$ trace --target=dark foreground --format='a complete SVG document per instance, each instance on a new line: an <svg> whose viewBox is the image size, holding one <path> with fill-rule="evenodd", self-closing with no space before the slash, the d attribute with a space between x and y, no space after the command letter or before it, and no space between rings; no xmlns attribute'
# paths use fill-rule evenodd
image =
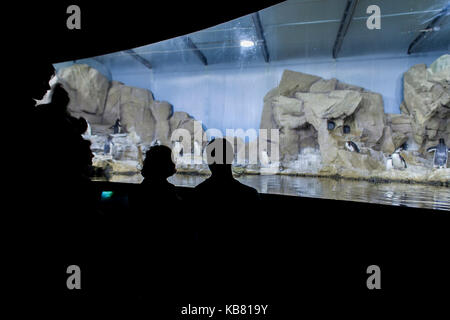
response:
<svg viewBox="0 0 450 320"><path fill-rule="evenodd" d="M17 285L19 297L30 298L34 307L64 319L71 315L85 316L99 314L102 318L120 311L126 311L126 319L144 318L155 319L208 319L208 315L188 316L181 314L182 307L197 306L224 308L229 304L250 305L268 305L267 316L215 314L211 319L277 319L300 318L312 312L318 317L325 315L341 315L362 318L376 314L385 315L387 311L402 314L433 303L432 310L446 307L450 295L449 230L449 212L341 201L262 194L260 202L255 204L233 203L233 198L222 204L188 201L155 207L156 199L149 199L149 207L139 209L146 213L139 219L129 212L126 194L136 185L103 183L97 183L98 190L115 192L112 197L101 201L102 220L91 231L94 235L95 242L76 221L59 231L67 243L44 232L53 226L47 226L40 235L51 248L33 248L32 256L36 264L23 272L23 279L31 279ZM67 267L71 265L78 265L81 270L81 290L68 290L66 283L68 276ZM381 290L367 289L367 267L375 264L381 269ZM178 188L180 195L188 198L192 188Z"/></svg>

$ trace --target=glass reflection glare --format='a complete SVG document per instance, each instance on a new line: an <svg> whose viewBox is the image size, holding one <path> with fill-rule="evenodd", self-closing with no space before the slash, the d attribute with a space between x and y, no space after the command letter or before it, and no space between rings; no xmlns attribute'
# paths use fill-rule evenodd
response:
<svg viewBox="0 0 450 320"><path fill-rule="evenodd" d="M240 42L240 46L243 47L247 48L249 47L253 47L255 45L253 41L249 40L241 40Z"/></svg>

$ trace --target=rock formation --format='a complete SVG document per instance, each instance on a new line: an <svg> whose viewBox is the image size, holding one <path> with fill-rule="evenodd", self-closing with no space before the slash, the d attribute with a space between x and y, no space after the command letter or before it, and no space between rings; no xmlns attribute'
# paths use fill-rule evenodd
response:
<svg viewBox="0 0 450 320"><path fill-rule="evenodd" d="M190 135L191 139L185 139L182 143L183 152L188 155L195 150L201 155L204 145L204 132L201 124L188 114L184 112L174 112L172 106L167 102L154 100L153 95L149 90L125 85L117 81L110 81L95 69L83 64L76 64L58 71L57 77L69 94L70 99L69 110L76 117L84 117L90 124L93 134L86 138L92 141L92 149L96 157L94 161L97 165L108 167L114 172L121 174L127 174L138 173L138 168L142 161L142 155L154 142L172 147L173 143L178 140L176 133L173 140L171 135L178 129L183 129ZM112 137L112 152L107 155L103 155L104 145L108 135ZM110 127L120 118L123 134L112 134Z"/></svg>
<svg viewBox="0 0 450 320"><path fill-rule="evenodd" d="M280 130L280 159L284 165L297 159L305 148L311 148L317 150L321 156L325 166L346 167L365 170L374 169L381 167L382 153L378 154L374 157L364 153L359 154L353 153L351 154L343 148L345 141L350 140L356 143L363 148L373 148L372 153L380 152L379 144L382 139L386 122L381 94L364 91L362 88L342 83L336 79L325 80L319 77L286 70L283 75L278 87L270 91L265 99L261 125L261 129L267 129L276 128Z"/></svg>
<svg viewBox="0 0 450 320"><path fill-rule="evenodd" d="M427 68L425 64L419 64L412 67L404 74L404 101L401 108L402 112L410 116L412 131L412 136L414 140L419 146L419 151L423 154L428 147L437 144L439 138L443 138L450 143L450 55L447 54L442 56Z"/></svg>
<svg viewBox="0 0 450 320"><path fill-rule="evenodd" d="M260 129L278 129L280 137L280 164L281 173L316 173L320 175L337 175L355 178L377 177L383 179L399 179L415 181L448 180L450 176L448 168L438 173L430 170L430 155L425 152L426 148L437 144L439 138L443 138L450 144L450 55L443 55L427 68L425 64L412 66L404 75L404 100L400 107L401 114L385 114L381 95L350 84L343 83L336 79L323 79L316 76L288 70L284 71L279 86L270 91L265 95ZM402 153L411 168L403 173L386 172L385 167L386 156L406 143L409 147ZM355 142L362 151L358 153L345 150L344 143L349 140ZM304 163L310 163L311 155L314 155L316 171L305 170ZM267 141L272 140L269 134Z"/></svg>
<svg viewBox="0 0 450 320"><path fill-rule="evenodd" d="M235 174L298 174L396 180L443 182L450 180L450 168L435 172L431 168L431 155L425 152L429 146L436 145L439 138L443 138L450 145L450 55L444 55L428 67L423 64L412 66L404 75L404 100L400 106L401 114L384 114L382 95L351 84L344 83L334 78L326 79L313 75L285 70L278 86L267 93L264 100L260 129L267 129L257 140L246 143L236 137L235 144ZM92 149L96 155L94 163L116 174L133 176L136 181L145 151L155 142L173 147L179 172L185 171L207 173L207 167L202 161L202 152L206 143L206 136L201 123L185 112L175 112L168 102L154 100L153 95L149 90L127 86L117 81L109 81L96 70L86 65L74 65L59 71L58 79L68 91L71 99L69 111L76 116L83 116L90 122L92 133L88 138L92 141ZM408 164L408 169L401 172L397 170L386 170L386 156L406 143L408 147L402 154ZM121 119L123 133L114 135L110 128L117 119ZM345 142L350 140L357 144L361 152L350 152L345 147ZM111 152L103 155L104 146L109 134L112 145ZM277 130L279 137L271 136L271 129Z"/></svg>
<svg viewBox="0 0 450 320"><path fill-rule="evenodd" d="M172 116L169 120L169 124L171 131L171 142L178 141L182 144L184 152L191 153L195 154L197 156L201 156L202 151L206 145L207 142L205 133L202 126L201 122L196 120L186 112L174 112ZM185 130L189 132L190 140L181 138L175 132L181 130Z"/></svg>
<svg viewBox="0 0 450 320"><path fill-rule="evenodd" d="M76 64L68 68L60 69L57 75L58 82L62 83L64 87L69 93L70 101L68 108L70 112L76 116L82 115L91 122L94 123L100 122L104 109L110 84L109 80L96 70L84 64Z"/></svg>
<svg viewBox="0 0 450 320"><path fill-rule="evenodd" d="M71 101L69 105L69 111L76 116L84 116L93 127L111 126L115 123L116 119L120 119L123 130L128 133L135 133L140 139L141 143L150 144L157 139L161 144L170 145L171 133L181 125L194 136L193 118L185 113L180 113L173 119L173 107L167 102L154 100L152 92L146 89L127 86L117 81L109 81L101 73L85 64L76 64L58 71L58 80L68 90Z"/></svg>

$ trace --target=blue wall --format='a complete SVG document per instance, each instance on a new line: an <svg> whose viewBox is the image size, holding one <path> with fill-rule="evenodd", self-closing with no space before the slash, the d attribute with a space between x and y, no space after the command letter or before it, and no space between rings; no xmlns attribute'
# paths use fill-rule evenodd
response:
<svg viewBox="0 0 450 320"><path fill-rule="evenodd" d="M110 72L108 77L131 86L146 88L153 92L155 99L167 101L173 105L175 111L185 111L202 121L207 128L218 128L225 134L225 129L259 129L263 103L263 98L268 91L277 86L285 69L317 75L327 79L334 77L341 81L362 87L383 94L385 113L399 113L399 106L403 99L403 88L402 81L403 73L413 65L421 63L430 64L445 52L430 52L423 54L388 56L378 55L347 58L341 58L336 61L331 59L317 59L295 60L242 68L228 68L224 65L201 66L198 71L184 70L181 66L179 72L170 72L158 71L157 67L151 70L145 67L136 61L128 61L124 63L105 64L101 72Z"/></svg>

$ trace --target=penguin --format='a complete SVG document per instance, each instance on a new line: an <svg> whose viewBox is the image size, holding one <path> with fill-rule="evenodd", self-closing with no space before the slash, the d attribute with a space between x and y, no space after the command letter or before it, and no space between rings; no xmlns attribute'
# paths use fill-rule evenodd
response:
<svg viewBox="0 0 450 320"><path fill-rule="evenodd" d="M434 152L434 157L433 164L434 168L447 168L448 153L450 150L446 145L444 139L442 138L440 139L439 140L439 144L433 147L428 148L426 152Z"/></svg>
<svg viewBox="0 0 450 320"><path fill-rule="evenodd" d="M407 167L406 161L404 159L400 154L400 153L403 149L401 148L396 149L394 152L391 156L392 160L392 164L395 169L406 169Z"/></svg>
<svg viewBox="0 0 450 320"><path fill-rule="evenodd" d="M104 155L107 155L111 153L111 144L115 145L114 144L112 141L112 136L108 135L108 136L105 142L104 147Z"/></svg>
<svg viewBox="0 0 450 320"><path fill-rule="evenodd" d="M387 158L386 165L386 169L389 170L393 169L393 164L392 157L390 154Z"/></svg>
<svg viewBox="0 0 450 320"><path fill-rule="evenodd" d="M120 121L121 120L117 119L114 125L109 128L109 129L113 129L113 134L117 134L120 133L121 129L121 126Z"/></svg>
<svg viewBox="0 0 450 320"><path fill-rule="evenodd" d="M360 150L358 146L352 141L347 141L346 143L345 141L345 146L347 150L351 152L355 152L360 153Z"/></svg>
<svg viewBox="0 0 450 320"><path fill-rule="evenodd" d="M183 156L183 146L181 142L177 141L175 141L172 150L173 154L177 160L178 158Z"/></svg>

